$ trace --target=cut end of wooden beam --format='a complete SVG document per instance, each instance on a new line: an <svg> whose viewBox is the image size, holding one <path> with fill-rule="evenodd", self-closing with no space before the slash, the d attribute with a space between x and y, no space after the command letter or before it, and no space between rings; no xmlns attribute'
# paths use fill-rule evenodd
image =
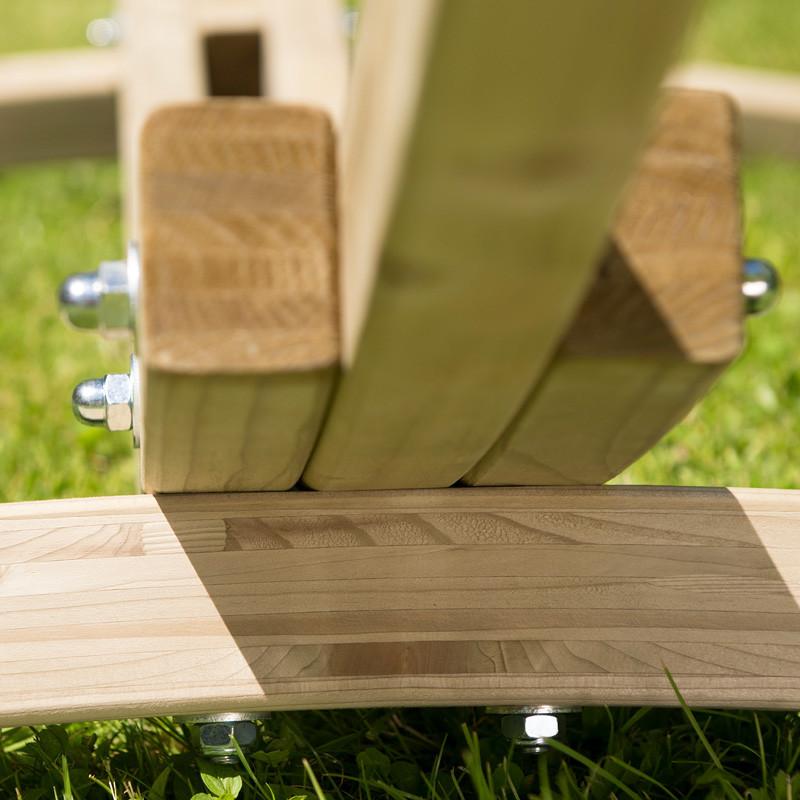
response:
<svg viewBox="0 0 800 800"><path fill-rule="evenodd" d="M259 101L217 100L202 104L166 107L152 115L143 132L141 166L142 220L142 270L140 338L142 357L152 369L185 374L250 374L317 369L335 364L338 359L336 264L334 137L326 114L309 108L271 105Z"/></svg>
<svg viewBox="0 0 800 800"><path fill-rule="evenodd" d="M141 163L142 263L138 334L142 388L142 482L147 491L170 492L283 490L296 484L318 434L335 376L338 354L334 140L327 114L310 108L272 105L260 100L215 100L200 104L164 108L151 117L143 134Z"/></svg>
<svg viewBox="0 0 800 800"><path fill-rule="evenodd" d="M740 353L743 335L741 220L738 181L738 148L735 111L726 96L707 92L673 91L665 95L657 123L620 207L609 244L594 283L550 367L517 417L479 464L464 477L471 485L558 485L607 482L652 447L704 395L727 364Z"/></svg>

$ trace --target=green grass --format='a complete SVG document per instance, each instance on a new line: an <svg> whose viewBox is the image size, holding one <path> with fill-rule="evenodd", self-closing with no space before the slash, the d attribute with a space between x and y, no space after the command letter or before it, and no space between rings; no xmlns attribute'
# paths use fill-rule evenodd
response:
<svg viewBox="0 0 800 800"><path fill-rule="evenodd" d="M278 714L264 724L265 745L236 773L242 780L227 783L242 800L322 794L333 800L355 797L366 800L568 798L800 798L800 720L796 714L593 708L573 717L558 749L538 759L513 751L499 733L497 720L472 709L385 710ZM87 376L126 368L126 347L67 330L58 318L54 292L61 277L122 253L116 166L111 162L88 161L0 171L0 295L5 300L0 322L0 500L15 500L134 492L134 465L129 436L80 427L71 417L68 399L73 383ZM773 259L787 283L780 305L771 315L750 321L747 351L691 416L618 480L622 482L793 487L800 484L800 359L794 336L800 325L800 165L764 159L745 163L744 180L748 253ZM93 800L104 798L147 800L187 800L197 793L225 796L209 765L197 762L187 748L185 731L168 719L9 729L0 732L0 800ZM713 0L688 53L694 57L800 71L800 0ZM0 51L81 45L87 19L107 12L108 4L99 0L3 0L0 10Z"/></svg>
<svg viewBox="0 0 800 800"><path fill-rule="evenodd" d="M113 8L113 0L3 0L0 4L0 53L17 51L58 49L67 47L86 46L85 32L87 24L94 18L108 16Z"/></svg>
<svg viewBox="0 0 800 800"><path fill-rule="evenodd" d="M800 72L800 48L797 43L800 32L800 2L796 0L707 0L705 10L686 50L686 57L697 60L726 62L768 69Z"/></svg>
<svg viewBox="0 0 800 800"><path fill-rule="evenodd" d="M4 301L4 313L0 314L1 369L0 374L0 499L5 501L65 496L84 496L134 492L135 469L128 435L110 435L104 430L79 426L72 416L69 400L73 384L86 377L127 369L126 344L110 344L96 337L69 331L59 318L54 294L61 279L70 272L92 269L101 259L121 256L120 214L116 167L113 163L79 162L58 166L37 166L0 173L0 294Z"/></svg>
<svg viewBox="0 0 800 800"><path fill-rule="evenodd" d="M198 794L225 797L220 780L240 789L239 800L286 800L299 796L368 800L495 800L554 800L588 798L741 798L782 800L799 796L800 721L796 714L772 714L692 712L687 709L618 709L590 708L566 718L567 731L548 754L536 756L516 751L500 734L498 719L470 709L414 709L276 714L262 725L263 745L236 769L223 769L192 758L184 729L167 719L11 729L0 736L0 797L39 800L70 798L88 800L117 797L132 800L187 800Z"/></svg>

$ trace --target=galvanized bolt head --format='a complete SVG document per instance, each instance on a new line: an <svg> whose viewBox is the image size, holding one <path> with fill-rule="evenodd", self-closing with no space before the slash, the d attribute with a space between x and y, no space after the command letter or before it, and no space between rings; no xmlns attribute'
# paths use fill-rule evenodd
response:
<svg viewBox="0 0 800 800"><path fill-rule="evenodd" d="M233 741L234 737L242 752L246 753L253 750L257 746L259 734L254 720L266 718L269 714L263 713L240 714L234 713L181 717L177 719L189 725L194 746L201 755L216 763L225 764L237 763L239 759Z"/></svg>
<svg viewBox="0 0 800 800"><path fill-rule="evenodd" d="M780 288L780 279L778 271L771 262L763 259L748 259L743 262L742 285L742 293L745 305L745 310L748 315L758 315L770 309L774 304L778 296Z"/></svg>
<svg viewBox="0 0 800 800"><path fill-rule="evenodd" d="M96 271L72 274L62 283L59 293L59 303L67 319L74 327L82 329L95 329L110 337L126 335L134 326L139 267L137 246L130 244L126 260L102 262Z"/></svg>
<svg viewBox="0 0 800 800"><path fill-rule="evenodd" d="M105 379L89 379L78 384L75 388L72 395L72 409L77 419L88 426L105 426L106 415Z"/></svg>
<svg viewBox="0 0 800 800"><path fill-rule="evenodd" d="M97 272L84 272L71 275L61 284L59 292L59 303L67 319L74 327L84 329L93 329L98 327L98 307L102 293L101 283Z"/></svg>
<svg viewBox="0 0 800 800"><path fill-rule="evenodd" d="M563 715L575 712L579 709L548 706L530 706L526 707L496 707L487 709L489 713L502 714L501 727L503 734L524 752L535 754L545 752L548 748L548 740L555 738L563 731Z"/></svg>
<svg viewBox="0 0 800 800"><path fill-rule="evenodd" d="M90 426L104 426L113 431L125 431L133 429L133 410L136 390L135 381L130 374L110 374L101 378L89 379L78 384L73 391L72 400L73 412L78 420Z"/></svg>

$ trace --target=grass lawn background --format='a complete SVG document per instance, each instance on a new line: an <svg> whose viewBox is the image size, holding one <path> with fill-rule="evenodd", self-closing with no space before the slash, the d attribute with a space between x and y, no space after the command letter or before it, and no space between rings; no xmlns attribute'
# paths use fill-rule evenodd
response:
<svg viewBox="0 0 800 800"><path fill-rule="evenodd" d="M503 766L506 747L493 721L472 710L387 711L278 715L265 726L270 735L268 749L252 765L280 798L313 791L301 759L307 758L328 797L453 797L466 796L606 797L613 796L691 797L800 797L800 778L794 778L800 743L796 714L699 714L695 722L705 730L713 757L687 716L679 711L586 709L565 741L591 761L583 764L576 754L551 753L538 762L515 759ZM0 319L0 501L134 492L135 472L129 437L79 426L72 417L68 401L73 385L82 378L127 368L127 346L68 331L56 314L55 290L62 277L122 254L117 167L112 161L79 161L0 170L0 287L5 304ZM786 286L779 306L770 315L750 321L746 352L698 408L653 450L619 478L617 482L790 487L800 486L800 356L795 338L800 320L800 164L762 157L743 164L747 254L770 258L779 266ZM0 798L187 797L204 790L196 764L185 751L182 730L165 721L73 725L39 730L11 729L0 734ZM713 0L686 49L686 57L800 72L800 0ZM2 0L0 7L0 52L82 45L86 21L109 10L106 0ZM470 750L461 723L482 734ZM270 796L246 785L239 796Z"/></svg>

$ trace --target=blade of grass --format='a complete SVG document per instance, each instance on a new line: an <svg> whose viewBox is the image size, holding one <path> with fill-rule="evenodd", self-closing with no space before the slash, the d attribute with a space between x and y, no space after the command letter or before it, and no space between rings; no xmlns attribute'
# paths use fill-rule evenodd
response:
<svg viewBox="0 0 800 800"><path fill-rule="evenodd" d="M308 760L304 758L302 761L304 769L310 780L313 788L317 796L318 800L327 800L326 796L321 787L314 773Z"/></svg>
<svg viewBox="0 0 800 800"><path fill-rule="evenodd" d="M276 800L274 793L269 785L265 786L260 782L252 769L235 736L231 736L231 743L233 744L240 762L256 788L266 800Z"/></svg>
<svg viewBox="0 0 800 800"><path fill-rule="evenodd" d="M657 787L667 795L674 800L681 800L663 784L651 776L627 763L615 756L609 756L609 759L627 771L648 782Z"/></svg>
<svg viewBox="0 0 800 800"><path fill-rule="evenodd" d="M553 800L553 797L550 782L546 753L540 753L537 758L537 768L539 780L539 789L542 800Z"/></svg>
<svg viewBox="0 0 800 800"><path fill-rule="evenodd" d="M69 770L66 755L62 754L61 757L61 769L64 788L63 800L75 800L72 791Z"/></svg>
<svg viewBox="0 0 800 800"><path fill-rule="evenodd" d="M548 739L548 745L553 749L566 755L582 764L593 773L602 777L617 788L626 796L635 800L640 800L640 796L634 792L611 773L606 770L596 762L569 747L556 739Z"/></svg>
<svg viewBox="0 0 800 800"><path fill-rule="evenodd" d="M679 701L681 707L689 723L698 737L714 765L722 774L726 772L716 752L711 745L693 713L683 697L671 673L665 665L664 670L669 682ZM734 788L730 782L720 778L720 784L726 796L734 798L737 800L745 800L739 791Z"/></svg>
<svg viewBox="0 0 800 800"><path fill-rule="evenodd" d="M760 724L759 717L757 712L753 712L753 717L758 743L759 754L762 774L762 787L764 792L768 793L768 774L765 750L763 737Z"/></svg>

